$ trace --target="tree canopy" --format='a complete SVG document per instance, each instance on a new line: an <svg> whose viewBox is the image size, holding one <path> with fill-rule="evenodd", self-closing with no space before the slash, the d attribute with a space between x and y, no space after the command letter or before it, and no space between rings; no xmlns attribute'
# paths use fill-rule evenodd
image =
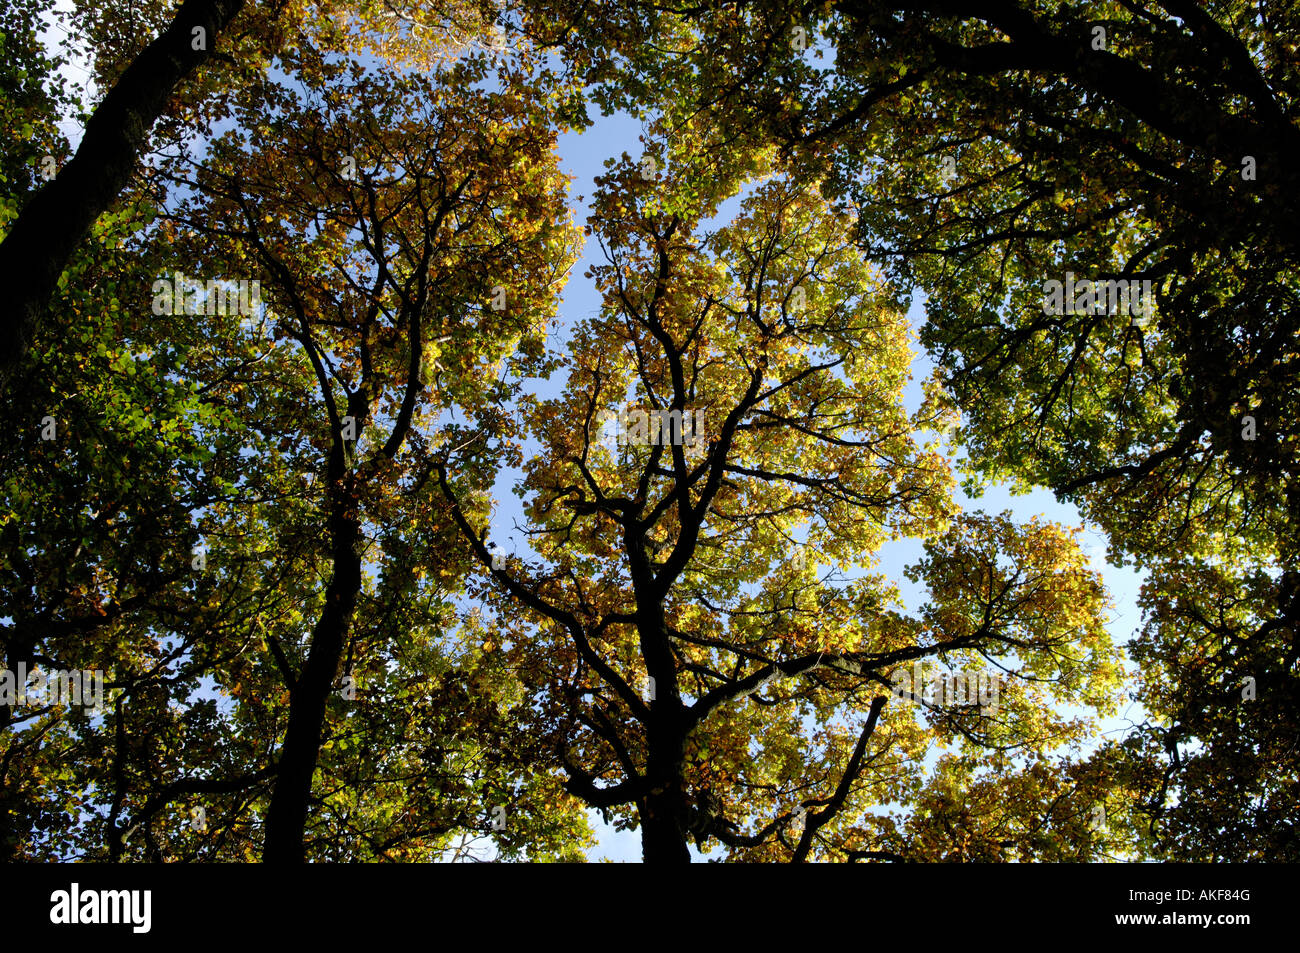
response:
<svg viewBox="0 0 1300 953"><path fill-rule="evenodd" d="M0 276L17 297L0 382L14 436L0 448L0 859L255 861L582 860L594 842L594 818L639 834L644 861L808 861L1297 859L1300 755L1297 391L1297 13L1286 4L1022 0L694 4L541 0L422 3L112 0L57 13L29 0L6 0L0 95ZM1080 546L1080 526L977 507L983 491L1048 488L1106 535L1110 565L1145 571L1135 632L1114 632L1105 575ZM580 197L563 164L580 131L605 165ZM601 139L598 112L641 119L639 143ZM79 55L99 90L88 102L66 73ZM41 42L39 16L59 24L62 51ZM582 315L565 302L578 287L598 304ZM919 348L936 372L913 382Z"/></svg>

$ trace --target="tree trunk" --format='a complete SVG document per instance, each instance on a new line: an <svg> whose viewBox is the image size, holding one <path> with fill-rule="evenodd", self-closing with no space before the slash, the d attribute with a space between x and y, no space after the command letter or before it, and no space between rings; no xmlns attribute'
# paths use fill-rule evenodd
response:
<svg viewBox="0 0 1300 953"><path fill-rule="evenodd" d="M651 791L638 805L642 832L643 862L648 863L690 863L691 859L688 847L689 806L682 781L685 737L679 726L680 699L666 699L660 696L652 700L652 721L648 735L647 776L653 785Z"/></svg>
<svg viewBox="0 0 1300 953"><path fill-rule="evenodd" d="M644 863L691 863L691 857L688 847L684 799L680 787L657 794L649 794L639 806L640 822Z"/></svg>
<svg viewBox="0 0 1300 953"><path fill-rule="evenodd" d="M665 618L662 594L656 590L652 571L644 556L639 539L630 538L626 544L631 557L633 585L637 603L637 627L641 652L654 687L649 704L650 716L647 726L647 753L646 776L652 791L638 802L644 863L690 863L690 855L687 843L689 812L682 779L686 736L682 726L685 712L677 682L676 667Z"/></svg>
<svg viewBox="0 0 1300 953"><path fill-rule="evenodd" d="M333 484L337 489L331 502L332 575L322 614L314 629L307 661L291 691L289 720L279 759L275 784L267 816L263 861L279 863L302 863L305 858L304 836L314 776L322 740L327 704L347 640L363 579L358 546L361 539L357 494L353 476L349 475Z"/></svg>
<svg viewBox="0 0 1300 953"><path fill-rule="evenodd" d="M142 143L181 80L210 57L218 35L244 5L245 0L185 0L172 23L131 62L88 121L80 146L59 174L30 198L0 246L0 285L10 297L5 312L13 315L16 325L6 337L17 345L0 349L0 386L4 385L26 355L60 277L78 243L131 178ZM204 49L194 50L194 27L206 30Z"/></svg>

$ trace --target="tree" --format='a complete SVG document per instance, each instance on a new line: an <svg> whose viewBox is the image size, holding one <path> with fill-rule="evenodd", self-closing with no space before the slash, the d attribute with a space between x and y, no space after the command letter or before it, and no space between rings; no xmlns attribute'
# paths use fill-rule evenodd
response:
<svg viewBox="0 0 1300 953"><path fill-rule="evenodd" d="M86 120L81 141L71 158L63 162L63 144L55 144L47 154L31 153L45 172L56 172L52 179L21 197L19 213L0 243L0 278L16 297L13 308L17 346L0 355L0 388L9 380L46 318L46 306L76 246L137 173L138 159L160 136L150 136L156 125L172 126L162 132L181 137L207 133L225 115L224 95L248 80L254 83L275 56L289 52L296 31L339 53L380 50L386 57L423 64L438 50L479 29L492 4L450 1L422 6L387 0L381 3L317 4L305 9L280 0L252 6L235 29L246 0L182 0L171 20L153 0L120 2L75 4L70 25L94 47L94 76L107 93ZM157 36L140 48L140 23L161 19ZM228 75L214 79L202 70L213 58L220 60ZM393 20L421 24L397 37L391 31ZM232 47L218 52L219 41Z"/></svg>
<svg viewBox="0 0 1300 953"><path fill-rule="evenodd" d="M3 449L3 557L0 561L0 640L7 683L0 705L0 857L85 854L88 846L75 828L91 798L77 768L100 758L104 712L93 716L34 686L30 705L17 697L19 671L102 672L109 695L144 680L163 681L174 673L160 671L156 629L190 606L190 508L204 506L216 490L202 463L212 448L193 433L217 424L188 383L175 377L186 350L179 327L143 321L128 307L151 265L131 244L151 212L135 195L89 228L93 255L83 246L74 251L53 301L72 329L55 347L42 339L8 397L14 433ZM2 101L8 124L25 135L4 152L6 225L43 168L43 156L58 153L56 121L68 100L54 73L60 61L42 57L35 36L23 29L31 10L10 19L4 40L16 80Z"/></svg>
<svg viewBox="0 0 1300 953"><path fill-rule="evenodd" d="M1294 567L1297 504L1295 434L1277 423L1295 414L1296 262L1293 169L1285 158L1297 144L1295 59L1283 37L1296 26L1289 6L1178 2L1057 4L938 0L912 3L810 5L760 2L709 9L631 3L614 5L604 47L591 31L556 32L575 5L544 3L532 17L534 31L564 46L577 72L603 84L594 95L606 107L640 103L675 118L709 116L717 142L775 142L798 175L824 177L829 195L858 210L858 241L905 286L917 285L927 293L926 346L944 370L944 385L964 417L957 438L969 453L972 491L980 481L1013 479L1053 488L1109 533L1112 558L1156 566L1209 559L1263 569L1280 582ZM1163 679L1195 696L1199 678L1174 651L1160 653ZM1260 748L1265 774L1294 777L1300 766L1292 752ZM1184 719L1165 692L1147 691L1142 699L1160 719ZM1247 714L1274 717L1290 709L1284 696ZM1116 300L1117 282L1141 289L1126 302ZM1069 303L1049 292L1079 279ZM1170 624L1171 646L1184 644L1179 621ZM1289 605L1289 590L1279 584L1271 602ZM1281 685L1296 675L1284 668L1267 681ZM1293 638L1293 621L1282 620L1278 638ZM834 68L817 62L833 47Z"/></svg>
<svg viewBox="0 0 1300 953"><path fill-rule="evenodd" d="M190 568L195 540L190 511L210 505L230 471L211 459L224 442L197 436L223 423L189 382L176 376L189 351L182 332L174 324L142 320L136 288L145 287L150 259L130 247L146 213L137 207L133 213L99 221L91 230L100 253L93 261L78 251L68 269L70 280L56 295L55 305L70 318L72 344L34 350L32 370L11 393L16 437L5 444L0 599L7 622L0 633L8 679L25 670L103 672L106 709L96 716L38 691L23 705L14 685L0 706L2 748L0 846L6 856L87 850L73 828L90 792L77 776L80 766L101 760L103 733L110 733L115 693L161 692L163 713L170 688L187 695L207 660L200 643L207 625L219 624L220 613L194 608L194 599L238 600L234 592L206 591ZM155 639L183 616L192 620L190 634L163 648ZM241 428L233 426L224 441L237 440Z"/></svg>
<svg viewBox="0 0 1300 953"><path fill-rule="evenodd" d="M1134 643L1133 655L1142 674L1140 692L1161 719L1141 732L1134 753L1164 768L1142 786L1147 804L1142 805L1163 856L1186 861L1277 861L1298 855L1294 806L1298 797L1296 772L1285 769L1296 762L1297 685L1292 673L1297 659L1296 577L1289 573L1278 580L1262 569L1236 570L1216 561L1170 561L1143 587L1148 623Z"/></svg>
<svg viewBox="0 0 1300 953"><path fill-rule="evenodd" d="M30 196L0 244L0 280L15 298L12 309L17 347L6 350L0 361L0 387L26 353L59 278L75 248L98 216L108 209L135 170L136 159L150 129L167 104L177 84L211 57L218 37L243 6L243 0L184 0L171 23L130 64L88 121L79 147L53 180Z"/></svg>
<svg viewBox="0 0 1300 953"><path fill-rule="evenodd" d="M534 404L524 419L542 448L525 470L534 560L495 562L445 466L438 475L465 540L490 576L483 583L518 669L545 693L545 716L573 793L601 810L636 810L646 862L688 861L688 840L725 845L731 857L794 860L860 855L880 838L875 806L912 800L917 776L907 761L935 739L985 751L1064 743L1087 729L1054 715L1049 697L1106 708L1118 674L1098 613L1105 597L1068 535L1051 526L1016 526L1004 518L954 517L946 461L913 443L911 422L900 405L909 362L906 323L850 240L851 226L807 189L778 178L756 186L731 224L706 232L700 224L762 161L691 152L678 135L671 151L654 141L639 162L624 156L600 182L589 232L599 239L608 263L591 269L605 306L574 331L564 396ZM900 670L922 661L1009 660L1000 713L915 687L927 718L884 709ZM819 565L866 568L884 540L910 535L929 539L929 554L914 571L931 589L924 615L912 619L889 608L891 588L880 576L819 572Z"/></svg>
<svg viewBox="0 0 1300 953"><path fill-rule="evenodd" d="M541 364L540 335L571 257L560 178L554 167L553 136L528 101L535 88L501 71L502 93L475 93L488 64L479 56L423 80L418 76L384 79L353 64L319 65L327 82L304 90L272 85L242 105L245 129L265 128L269 139L252 156L246 131L223 136L191 182L205 198L174 215L183 226L232 245L237 253L223 260L265 273L276 336L291 340L309 363L318 393L320 423L303 435L319 446L329 579L302 659L277 657L289 696L289 717L267 815L266 860L293 861L304 857L303 835L331 697L357 621L369 544L415 546L404 524L418 512L422 548L440 541L439 515L426 507L413 511L431 471L431 453L477 429L493 434L502 422L492 408L518 385L498 373L504 362L513 374ZM440 558L425 554L441 576L453 576L461 559L452 548ZM472 480L486 480L496 461L480 455L464 464ZM437 414L456 407L473 423L437 424ZM396 600L407 594L396 586L384 594ZM391 603L375 608L381 614L397 611Z"/></svg>
<svg viewBox="0 0 1300 953"><path fill-rule="evenodd" d="M84 453L71 460L33 435L15 447L5 545L16 582L4 595L17 624L6 632L7 662L26 651L46 666L76 662L110 666L108 714L25 706L5 740L6 798L15 843L27 856L253 859L263 844L270 859L432 858L466 838L489 836L499 856L572 857L587 836L585 822L549 776L528 773L529 737L513 728L526 696L454 601L465 553L449 545L428 486L430 452L476 426L494 430L493 404L517 386L511 375L545 366L540 336L573 251L543 95L503 69L498 93L475 91L490 65L481 56L427 78L388 79L302 49L287 80L245 85L233 100L235 127L197 153L179 155L152 176L183 188L149 196L159 215L124 219L118 230L146 229L109 262L101 235L71 277L76 293L58 304L80 337L41 348L23 407L50 409L63 436ZM96 445L95 411L106 405L129 422L122 461ZM289 107L266 150L255 139L276 107ZM263 301L222 279L263 274ZM499 460L482 456L466 479L488 482ZM119 548L99 526L115 525L133 545ZM506 282L505 309L492 308L498 282ZM85 358L97 352L116 374Z"/></svg>

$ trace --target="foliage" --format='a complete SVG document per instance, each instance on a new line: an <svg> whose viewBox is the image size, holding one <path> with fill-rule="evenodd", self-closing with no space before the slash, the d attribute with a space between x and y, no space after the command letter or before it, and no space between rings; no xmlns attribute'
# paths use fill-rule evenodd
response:
<svg viewBox="0 0 1300 953"><path fill-rule="evenodd" d="M591 842L587 811L640 831L645 859L810 860L1292 859L1298 855L1297 651L1296 313L1296 12L1285 4L1023 0L682 4L628 0L228 2L79 1L55 18L62 51L45 51L35 29L40 4L6 0L0 46L0 232L22 239L50 195L83 196L89 228L63 228L57 250L0 244L4 262L37 261L54 295L24 293L19 341L0 380L13 433L0 447L0 634L5 669L105 672L104 710L54 700L0 701L0 858L114 860L579 860ZM1108 534L1110 562L1147 570L1129 670L1106 625L1109 597L1069 527L960 508L957 482L975 497L991 484L1050 488ZM592 126L591 107L643 119L640 153L609 156L581 236L557 152L560 134ZM186 11L220 9L208 54L158 87L140 74ZM1104 307L1052 308L1046 282L1075 278L1150 284L1148 321ZM905 312L915 290L926 296L921 342L938 368L914 413L904 407L915 348ZM528 546L493 551L496 488L516 474ZM560 299L585 237L598 311L562 321ZM942 670L996 676L994 699L923 690L914 676ZM100 104L81 104L64 68L84 53ZM1100 721L1135 700L1144 712L1129 732L1103 740ZM73 150L58 126L78 109L94 134ZM95 155L118 134L131 147L96 172ZM181 275L207 284L188 298L171 286ZM119 131L101 122L128 99Z"/></svg>

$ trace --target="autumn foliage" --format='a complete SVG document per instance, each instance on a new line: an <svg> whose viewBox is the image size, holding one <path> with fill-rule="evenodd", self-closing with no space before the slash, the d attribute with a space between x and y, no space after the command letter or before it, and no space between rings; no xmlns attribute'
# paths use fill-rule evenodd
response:
<svg viewBox="0 0 1300 953"><path fill-rule="evenodd" d="M1300 797L1297 550L1295 149L1300 140L1294 11L1238 3L964 2L697 5L531 2L79 2L58 20L98 83L76 146L59 131L81 95L37 33L38 3L5 0L0 106L0 274L17 289L16 345L0 367L10 434L0 453L0 859L260 861L583 860L596 844L596 820L639 833L644 861L1027 861L1296 859ZM1081 546L1081 526L977 506L986 488L1049 489L1107 536L1111 565L1144 571L1137 631L1117 632L1104 575ZM1043 307L1043 283L1070 272L1153 287L1153 320ZM103 671L108 702L95 710L48 688L21 694L23 672ZM588 195L577 196L562 159L573 146L605 150ZM639 142L599 139L600 112L641 119ZM255 306L214 304L220 283L256 280ZM564 300L580 287L598 304L581 314ZM921 349L936 371L914 381Z"/></svg>

